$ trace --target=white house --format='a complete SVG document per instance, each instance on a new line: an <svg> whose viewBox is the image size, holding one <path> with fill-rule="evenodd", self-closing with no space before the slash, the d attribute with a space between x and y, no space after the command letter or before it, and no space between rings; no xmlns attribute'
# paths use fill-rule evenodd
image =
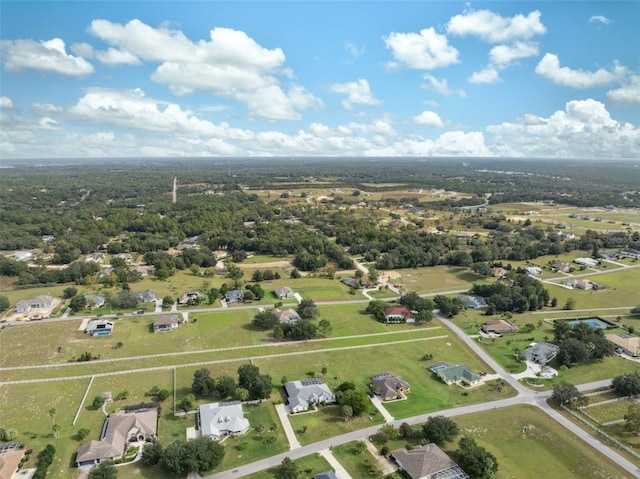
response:
<svg viewBox="0 0 640 479"><path fill-rule="evenodd" d="M233 401L231 402L211 403L200 406L198 412L198 424L201 436L210 436L215 440L219 440L225 436L236 436L245 434L249 429L249 421L245 419L242 409L242 405L240 401Z"/></svg>
<svg viewBox="0 0 640 479"><path fill-rule="evenodd" d="M285 388L288 398L288 403L290 412L295 413L308 410L313 404L320 403L336 403L335 397L327 385L315 378L297 381L292 381L285 383Z"/></svg>

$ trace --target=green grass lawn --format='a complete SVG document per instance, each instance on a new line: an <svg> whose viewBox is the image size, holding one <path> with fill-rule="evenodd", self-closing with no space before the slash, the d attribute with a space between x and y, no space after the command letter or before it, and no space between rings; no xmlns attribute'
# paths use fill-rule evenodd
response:
<svg viewBox="0 0 640 479"><path fill-rule="evenodd" d="M290 421L298 439L302 445L310 444L325 439L352 431L383 423L384 419L372 404L369 411L358 416L352 417L349 421L345 421L340 409L340 405L334 405L319 407L317 412L301 413L289 415Z"/></svg>
<svg viewBox="0 0 640 479"><path fill-rule="evenodd" d="M584 409L584 412L588 414L595 419L601 424L606 422L623 419L630 405L634 404L634 401L627 399L622 399L622 400L611 403L600 405L595 405Z"/></svg>
<svg viewBox="0 0 640 479"><path fill-rule="evenodd" d="M366 449L359 453L355 446L356 446L356 442L352 442L341 445L332 448L332 453L349 474L354 478L358 478L369 477L370 473L370 461L374 461L376 460L367 449Z"/></svg>
<svg viewBox="0 0 640 479"><path fill-rule="evenodd" d="M306 456L294 461L299 471L298 479L313 479L315 474L332 469L327 461L323 457L318 454L312 454L314 455ZM259 472L245 477L248 479L274 479L275 475L275 468L273 469Z"/></svg>

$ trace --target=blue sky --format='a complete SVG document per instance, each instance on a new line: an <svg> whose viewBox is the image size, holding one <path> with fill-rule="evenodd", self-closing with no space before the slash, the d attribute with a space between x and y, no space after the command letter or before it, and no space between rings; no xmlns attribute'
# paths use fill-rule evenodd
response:
<svg viewBox="0 0 640 479"><path fill-rule="evenodd" d="M0 158L257 156L469 156L587 158L640 158L640 1L550 2L325 1L69 2L0 1L1 74L0 93Z"/></svg>

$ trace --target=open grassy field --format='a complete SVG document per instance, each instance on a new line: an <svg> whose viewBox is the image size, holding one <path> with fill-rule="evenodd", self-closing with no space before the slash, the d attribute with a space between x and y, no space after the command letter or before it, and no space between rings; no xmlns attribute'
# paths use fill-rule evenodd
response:
<svg viewBox="0 0 640 479"><path fill-rule="evenodd" d="M470 289L474 282L479 283L487 281L493 281L493 279L488 280L477 275L466 268L446 266L438 266L434 267L429 267L399 270L401 277L392 281L402 286L407 290L421 293L431 293L444 292L452 290L465 290ZM386 274L381 271L381 275Z"/></svg>
<svg viewBox="0 0 640 479"><path fill-rule="evenodd" d="M376 460L367 449L366 449L359 453L356 447L356 441L342 445L332 447L332 453L333 455L353 478L361 478L368 477L370 474L369 461Z"/></svg>
<svg viewBox="0 0 640 479"><path fill-rule="evenodd" d="M298 479L313 479L314 475L328 470L332 469L327 461L323 457L318 454L312 454L314 455L307 456L294 461L299 471ZM275 469L263 471L245 477L248 479L274 479L275 475Z"/></svg>
<svg viewBox="0 0 640 479"><path fill-rule="evenodd" d="M606 422L624 419L625 413L626 415L629 406L636 403L630 399L626 398L618 401L606 404L592 406L584 409L584 412L588 414L601 424Z"/></svg>

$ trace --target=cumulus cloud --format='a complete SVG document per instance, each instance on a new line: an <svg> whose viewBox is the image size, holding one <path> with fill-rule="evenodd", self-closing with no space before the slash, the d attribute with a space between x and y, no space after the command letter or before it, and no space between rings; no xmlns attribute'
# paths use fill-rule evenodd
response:
<svg viewBox="0 0 640 479"><path fill-rule="evenodd" d="M502 81L497 70L494 66L490 65L478 72L475 72L469 77L468 82L475 84L490 84L497 83Z"/></svg>
<svg viewBox="0 0 640 479"><path fill-rule="evenodd" d="M141 63L140 59L131 53L126 51L119 50L114 48L110 48L105 51L100 51L96 52L96 58L101 62L107 65L111 66L123 64L135 65Z"/></svg>
<svg viewBox="0 0 640 479"><path fill-rule="evenodd" d="M424 111L418 115L413 117L414 124L424 126L435 128L443 128L444 124L438 114L432 111Z"/></svg>
<svg viewBox="0 0 640 479"><path fill-rule="evenodd" d="M6 70L16 72L26 69L32 69L45 72L54 73L75 77L80 77L88 75L94 72L94 67L82 57L67 54L65 42L61 39L55 38L50 40L37 42L33 40L27 39L0 42L0 46L3 52L2 57Z"/></svg>
<svg viewBox="0 0 640 479"><path fill-rule="evenodd" d="M590 16L589 23L595 23L593 22L600 23L606 25L613 23L610 19L604 16L600 15L595 15L591 17Z"/></svg>
<svg viewBox="0 0 640 479"><path fill-rule="evenodd" d="M351 110L354 104L358 104L377 105L382 103L372 95L368 81L365 79L360 79L356 82L338 83L330 85L330 91L334 92L334 93L347 94L347 98L342 100L342 104L345 109Z"/></svg>
<svg viewBox="0 0 640 479"><path fill-rule="evenodd" d="M393 56L395 61L387 63L388 68L396 68L402 64L412 69L429 70L445 67L459 62L458 57L459 53L457 49L449 44L446 36L438 33L432 27L422 30L418 33L400 33L392 32L387 37L383 37L387 48L391 50Z"/></svg>
<svg viewBox="0 0 640 479"><path fill-rule="evenodd" d="M151 77L153 81L167 85L176 95L186 95L198 90L207 91L216 95L244 103L250 111L250 115L270 120L297 120L302 117L298 110L322 106L322 101L300 86L292 84L286 92L281 85L279 77L293 78L292 72L284 67L285 55L280 48L269 49L263 47L242 31L217 27L210 31L210 39L193 42L180 31L163 28L154 28L136 19L123 25L104 20L94 20L89 28L92 33L116 48L108 50L103 60L122 63L126 61L133 62L137 59L160 63Z"/></svg>
<svg viewBox="0 0 640 479"><path fill-rule="evenodd" d="M626 72L626 68L616 63L611 71L601 68L593 72L581 70L575 70L568 67L561 67L559 58L556 54L546 53L535 69L535 72L544 77L557 84L574 88L587 88L604 86L620 80L623 78Z"/></svg>
<svg viewBox="0 0 640 479"><path fill-rule="evenodd" d="M13 107L13 103L11 99L9 97L5 96L1 96L0 99L0 109L12 109Z"/></svg>
<svg viewBox="0 0 640 479"><path fill-rule="evenodd" d="M527 16L520 14L510 17L503 17L499 14L486 10L467 10L462 14L452 17L446 27L447 33L460 36L475 36L486 42L493 43L508 42L518 40L527 40L535 36L546 33L546 28L541 21L541 14L538 10L530 12Z"/></svg>
<svg viewBox="0 0 640 479"><path fill-rule="evenodd" d="M421 87L429 90L434 91L445 96L458 96L463 98L466 97L465 91L461 89L457 90L450 88L446 79L439 79L432 75L427 73L423 74L423 78L426 82L421 84Z"/></svg>
<svg viewBox="0 0 640 479"><path fill-rule="evenodd" d="M512 45L498 45L492 48L489 54L491 63L497 66L506 66L517 60L538 55L538 48L537 44L530 42L523 42L519 41Z"/></svg>
<svg viewBox="0 0 640 479"><path fill-rule="evenodd" d="M631 75L626 84L619 88L607 92L607 98L612 102L616 104L628 106L629 105L640 105L640 75Z"/></svg>
<svg viewBox="0 0 640 479"><path fill-rule="evenodd" d="M579 157L590 158L599 157L604 158L637 157L640 150L640 130L631 124L617 121L612 119L604 104L593 99L569 101L563 111L558 111L546 118L529 115L518 121L489 126L486 130L494 135L493 143L497 145L509 145L503 152L506 156L557 157Z"/></svg>
<svg viewBox="0 0 640 479"><path fill-rule="evenodd" d="M364 47L360 47L354 43L349 41L348 40L345 44L345 48L349 54L351 56L355 58L359 57L364 53L365 49Z"/></svg>

